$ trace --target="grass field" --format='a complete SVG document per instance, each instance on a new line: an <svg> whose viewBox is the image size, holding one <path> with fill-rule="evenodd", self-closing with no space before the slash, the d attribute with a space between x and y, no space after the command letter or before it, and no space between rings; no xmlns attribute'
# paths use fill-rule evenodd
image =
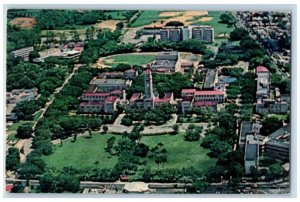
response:
<svg viewBox="0 0 300 202"><path fill-rule="evenodd" d="M111 156L109 153L105 152L106 145L107 145L106 141L112 135L106 134L93 134L92 138L84 137L79 137L76 142L68 141L64 142L62 146L55 146L55 150L52 155L43 157L43 158L48 166L53 167L60 169L66 166L72 166L75 168L84 168L89 167L94 165L97 160L100 168L113 168L117 161L118 156ZM114 136L118 139L121 138L118 136Z"/></svg>
<svg viewBox="0 0 300 202"><path fill-rule="evenodd" d="M120 63L125 63L131 65L141 65L151 63L154 59L155 61L155 55L149 54L125 54L123 55L117 55L109 58L108 60L104 61L105 65L114 66L115 66Z"/></svg>
<svg viewBox="0 0 300 202"><path fill-rule="evenodd" d="M143 12L135 21L131 26L132 27L138 27L150 24L154 21L156 21L162 19L164 19L158 15L162 12L161 11L157 11L153 10L151 11L143 11Z"/></svg>
<svg viewBox="0 0 300 202"><path fill-rule="evenodd" d="M117 156L112 156L105 151L107 139L112 136L109 134L94 134L92 138L83 137L79 137L76 142L68 141L64 142L62 146L55 146L55 152L49 156L44 156L43 158L48 166L60 169L66 166L72 166L76 168L84 168L93 166L97 160L100 168L112 168L117 162ZM183 133L176 135L170 135L154 136L142 137L141 142L142 142L150 146L150 148L156 146L160 142L164 144L168 154L168 160L163 167L167 168L180 168L193 166L196 168L205 170L215 164L215 160L207 156L208 150L200 147L200 141L194 142L190 142L184 141ZM157 164L152 159L148 159L147 167L148 165L154 170L158 168ZM114 135L118 140L121 136Z"/></svg>
<svg viewBox="0 0 300 202"><path fill-rule="evenodd" d="M111 16L113 20L124 20L126 19L124 15L127 11L123 10L124 11L114 11L105 13L105 16L109 16L109 15Z"/></svg>
<svg viewBox="0 0 300 202"><path fill-rule="evenodd" d="M215 38L219 37L217 36L225 33L229 35L229 33L235 28L233 27L228 27L227 24L225 24L219 23L220 17L221 14L225 12L221 11L209 11L208 14L209 17L212 17L212 20L208 21L198 22L191 23L194 25L208 25L214 27L214 30Z"/></svg>
<svg viewBox="0 0 300 202"><path fill-rule="evenodd" d="M22 125L32 123L32 121L20 121L15 123L14 123L7 129L10 131L17 131L18 127Z"/></svg>
<svg viewBox="0 0 300 202"><path fill-rule="evenodd" d="M215 164L215 159L210 158L207 154L210 150L200 147L200 141L192 142L184 141L184 134L179 134L177 135L171 135L153 136L143 137L140 141L151 147L155 146L160 142L164 144L164 148L166 148L168 155L168 159L164 166L166 168L178 168L189 167L193 166L196 168L205 170ZM157 169L158 167L156 163L151 159L149 159L148 164L152 169Z"/></svg>

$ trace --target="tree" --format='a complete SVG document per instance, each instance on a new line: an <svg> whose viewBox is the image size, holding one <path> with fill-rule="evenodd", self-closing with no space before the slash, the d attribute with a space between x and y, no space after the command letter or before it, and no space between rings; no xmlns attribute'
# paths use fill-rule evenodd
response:
<svg viewBox="0 0 300 202"><path fill-rule="evenodd" d="M280 178L283 174L284 169L283 168L279 163L276 163L269 166L269 172L268 172L266 177L270 180L272 180Z"/></svg>
<svg viewBox="0 0 300 202"><path fill-rule="evenodd" d="M32 126L29 124L24 124L26 125L22 125L18 127L16 137L23 139L26 139L32 137L33 129L32 131Z"/></svg>
<svg viewBox="0 0 300 202"><path fill-rule="evenodd" d="M60 39L60 44L66 44L67 43L67 39L66 34L67 33L64 32L60 33L59 37Z"/></svg>
<svg viewBox="0 0 300 202"><path fill-rule="evenodd" d="M188 128L184 137L186 141L198 141L200 139L200 135L202 132L203 127L196 126L192 124L191 123L188 127Z"/></svg>
<svg viewBox="0 0 300 202"><path fill-rule="evenodd" d="M178 124L174 124L172 127L175 133L178 133L179 129L179 125Z"/></svg>
<svg viewBox="0 0 300 202"><path fill-rule="evenodd" d="M65 191L68 192L75 193L79 191L80 187L80 181L76 175L72 175L67 173L60 173L58 177L56 179L56 187L55 192L57 193L61 193Z"/></svg>
<svg viewBox="0 0 300 202"><path fill-rule="evenodd" d="M240 40L244 37L248 36L249 34L249 33L246 29L242 28L235 28L230 34L230 39L234 41L236 41Z"/></svg>
<svg viewBox="0 0 300 202"><path fill-rule="evenodd" d="M104 125L103 128L104 133L107 133L108 129L108 126Z"/></svg>
<svg viewBox="0 0 300 202"><path fill-rule="evenodd" d="M223 23L230 25L233 25L236 21L236 20L233 15L229 12L226 12L220 15L220 22Z"/></svg>
<svg viewBox="0 0 300 202"><path fill-rule="evenodd" d="M51 174L50 173L46 173L40 177L39 181L40 185L39 187L41 192L44 193L55 193L56 191L56 184L55 180L56 181L55 177Z"/></svg>
<svg viewBox="0 0 300 202"><path fill-rule="evenodd" d="M116 24L116 28L120 30L123 29L124 25L124 23L123 22L119 22Z"/></svg>
<svg viewBox="0 0 300 202"><path fill-rule="evenodd" d="M146 145L142 143L137 144L134 148L134 155L142 157L146 157L148 153L149 149L150 148Z"/></svg>
<svg viewBox="0 0 300 202"><path fill-rule="evenodd" d="M10 170L15 171L18 169L20 161L19 150L17 148L13 147L12 147L8 149L8 154L6 156L6 170Z"/></svg>
<svg viewBox="0 0 300 202"><path fill-rule="evenodd" d="M73 31L72 41L73 40L75 42L79 42L80 40L80 36L78 32L79 31L74 30L76 31Z"/></svg>
<svg viewBox="0 0 300 202"><path fill-rule="evenodd" d="M180 26L184 26L184 24L182 22L178 21L171 21L165 24L167 25L164 26L176 26L174 27Z"/></svg>
<svg viewBox="0 0 300 202"><path fill-rule="evenodd" d="M261 134L264 135L269 135L273 132L274 132L278 129L284 126L283 125L283 124L281 120L274 116L270 117L266 117L262 122L262 127L260 131Z"/></svg>
<svg viewBox="0 0 300 202"><path fill-rule="evenodd" d="M116 138L113 136L114 137L110 137L107 141L107 145L106 150L107 151L110 153L112 153L112 149L114 148L114 143L115 145Z"/></svg>

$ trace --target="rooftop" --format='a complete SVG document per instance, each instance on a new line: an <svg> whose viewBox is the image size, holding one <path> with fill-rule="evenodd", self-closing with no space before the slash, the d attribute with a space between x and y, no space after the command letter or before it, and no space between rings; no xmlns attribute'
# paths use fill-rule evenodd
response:
<svg viewBox="0 0 300 202"><path fill-rule="evenodd" d="M115 102L118 98L117 96L110 96L106 98L105 101L107 103L111 103Z"/></svg>
<svg viewBox="0 0 300 202"><path fill-rule="evenodd" d="M88 92L90 93L84 93L83 96L108 96L111 94L109 93L92 93Z"/></svg>
<svg viewBox="0 0 300 202"><path fill-rule="evenodd" d="M269 71L266 67L262 66L258 66L257 68L256 66L256 72L269 72Z"/></svg>
<svg viewBox="0 0 300 202"><path fill-rule="evenodd" d="M224 92L219 90L211 90L209 91L197 91L196 90L195 95L224 95Z"/></svg>
<svg viewBox="0 0 300 202"><path fill-rule="evenodd" d="M135 93L131 96L130 101L131 102L133 102L141 97L141 93Z"/></svg>
<svg viewBox="0 0 300 202"><path fill-rule="evenodd" d="M97 79L93 79L90 83L90 84L103 85L125 85L126 81L127 80L121 79L101 79L95 78Z"/></svg>
<svg viewBox="0 0 300 202"><path fill-rule="evenodd" d="M248 144L246 148L245 155L246 156L246 160L252 161L256 159L257 157L258 145L256 144Z"/></svg>
<svg viewBox="0 0 300 202"><path fill-rule="evenodd" d="M182 91L180 92L185 93L193 93L193 95L196 91L196 89L182 89Z"/></svg>
<svg viewBox="0 0 300 202"><path fill-rule="evenodd" d="M215 102L195 102L194 101L193 106L197 107L198 106L215 106L218 104Z"/></svg>

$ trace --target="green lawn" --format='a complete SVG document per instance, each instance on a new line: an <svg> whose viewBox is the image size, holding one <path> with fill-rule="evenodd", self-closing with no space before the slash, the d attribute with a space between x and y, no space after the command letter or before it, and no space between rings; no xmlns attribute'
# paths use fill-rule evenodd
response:
<svg viewBox="0 0 300 202"><path fill-rule="evenodd" d="M72 166L76 168L84 168L93 166L97 160L100 168L113 168L117 161L118 157L111 155L105 151L107 139L113 135L109 134L94 134L92 138L83 137L79 137L75 143L70 140L64 142L63 146L55 145L55 151L49 156L44 156L43 158L48 166L60 169L66 166ZM190 142L184 141L183 133L176 135L166 135L142 137L141 142L153 147L157 145L157 143L162 142L165 146L168 153L168 160L163 167L168 168L180 168L193 166L196 168L205 170L215 164L215 160L207 156L208 150L200 147L200 141L194 142ZM148 159L147 165L151 167L153 170L158 168L156 163L152 159ZM118 141L122 136L115 135Z"/></svg>
<svg viewBox="0 0 300 202"><path fill-rule="evenodd" d="M93 134L92 138L82 137L77 138L77 142L73 142L70 140L63 142L63 146L55 146L55 151L49 156L44 156L43 158L48 166L53 167L60 169L66 166L72 166L76 168L84 168L89 167L94 165L97 160L100 168L113 168L117 161L117 156L111 156L109 153L105 152L106 145L107 145L106 141L112 135L106 134ZM119 140L120 136L114 136Z"/></svg>
<svg viewBox="0 0 300 202"><path fill-rule="evenodd" d="M142 13L135 21L131 26L132 27L139 27L150 24L154 21L161 20L159 19L164 19L163 17L159 17L159 13L160 15L161 11L152 10L150 11L146 10L148 11L143 11Z"/></svg>
<svg viewBox="0 0 300 202"><path fill-rule="evenodd" d="M190 167L192 166L196 168L204 170L214 165L215 165L215 159L210 158L207 154L210 150L200 147L200 141L192 142L184 141L184 137L182 133L177 135L170 135L154 136L142 137L141 141L151 147L156 146L159 142L163 143L167 151L168 155L168 159L164 166L166 168L179 168ZM148 164L152 169L157 169L158 167L156 163L151 159L149 159Z"/></svg>
<svg viewBox="0 0 300 202"><path fill-rule="evenodd" d="M208 16L214 18L210 21L202 22L195 22L191 24L196 25L208 25L213 27L214 28L215 42L213 42L220 46L220 42L228 40L226 38L222 38L218 37L219 34L223 34L225 33L229 35L232 30L233 32L234 26L230 27L229 28L227 24L219 23L220 17L221 14L225 12L221 11L208 11Z"/></svg>
<svg viewBox="0 0 300 202"><path fill-rule="evenodd" d="M17 131L18 127L25 124L32 123L32 121L21 121L14 123L10 126L8 130L11 131Z"/></svg>
<svg viewBox="0 0 300 202"><path fill-rule="evenodd" d="M123 54L125 55L120 55L114 56L108 59L112 59L113 61L113 63L106 63L104 64L115 66L118 64L116 63L125 63L131 65L141 65L150 63L155 60L155 55L149 54Z"/></svg>
<svg viewBox="0 0 300 202"><path fill-rule="evenodd" d="M42 113L42 111L40 111L34 115L33 120L36 121L37 121L40 116Z"/></svg>
<svg viewBox="0 0 300 202"><path fill-rule="evenodd" d="M107 12L106 11L105 16L109 16L109 15L111 16L113 20L124 20L126 19L124 15L124 13L125 15L127 11L123 10L121 11L115 11Z"/></svg>

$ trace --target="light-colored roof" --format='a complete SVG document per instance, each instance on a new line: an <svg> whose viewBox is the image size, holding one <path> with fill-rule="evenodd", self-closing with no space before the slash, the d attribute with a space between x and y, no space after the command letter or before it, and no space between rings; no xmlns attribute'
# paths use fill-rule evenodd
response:
<svg viewBox="0 0 300 202"><path fill-rule="evenodd" d="M130 192L139 193L145 192L149 190L148 184L147 184L143 182L132 182L130 183L126 183L124 187L124 191Z"/></svg>

